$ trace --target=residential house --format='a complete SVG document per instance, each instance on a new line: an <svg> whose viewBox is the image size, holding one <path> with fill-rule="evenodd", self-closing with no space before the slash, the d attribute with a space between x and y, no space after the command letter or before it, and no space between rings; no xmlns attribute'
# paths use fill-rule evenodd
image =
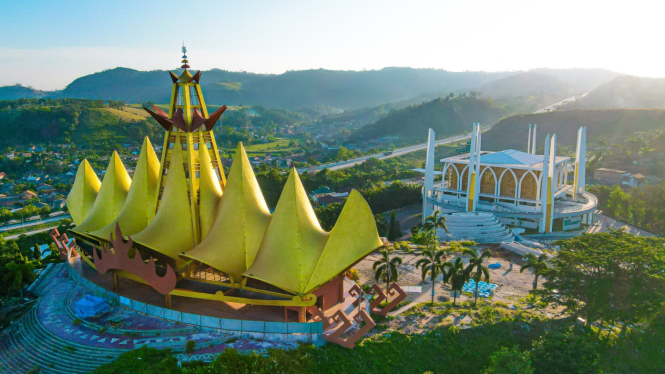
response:
<svg viewBox="0 0 665 374"><path fill-rule="evenodd" d="M35 192L28 190L27 190L19 194L19 200L24 201L26 201L37 198L38 196Z"/></svg>
<svg viewBox="0 0 665 374"><path fill-rule="evenodd" d="M56 191L56 189L52 186L48 184L43 183L36 186L36 192L40 195L46 195Z"/></svg>
<svg viewBox="0 0 665 374"><path fill-rule="evenodd" d="M344 200L344 198L331 195L326 195L321 197L317 198L317 205L322 206L327 206L328 204L337 203L342 203Z"/></svg>
<svg viewBox="0 0 665 374"><path fill-rule="evenodd" d="M15 187L15 184L13 183L5 183L7 184L3 184L0 188L0 193L7 194L11 194L13 191Z"/></svg>
<svg viewBox="0 0 665 374"><path fill-rule="evenodd" d="M0 194L0 206L5 207L12 207L20 204L19 197L16 195L9 196L2 194Z"/></svg>

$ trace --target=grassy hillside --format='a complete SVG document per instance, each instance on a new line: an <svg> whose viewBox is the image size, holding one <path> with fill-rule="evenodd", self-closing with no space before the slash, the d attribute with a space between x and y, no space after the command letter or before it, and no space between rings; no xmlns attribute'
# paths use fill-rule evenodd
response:
<svg viewBox="0 0 665 374"><path fill-rule="evenodd" d="M458 134L470 131L473 121L486 125L495 123L505 115L501 109L493 105L490 101L474 97L458 96L437 99L420 105L415 105L391 112L374 123L363 127L353 133L349 138L355 140L367 140L391 136L399 136L399 140L395 141L394 144L409 143L416 141L426 141L427 131L430 127L436 132L437 138Z"/></svg>
<svg viewBox="0 0 665 374"><path fill-rule="evenodd" d="M665 110L611 109L609 110L580 110L558 111L547 113L511 116L500 121L493 128L483 135L483 149L488 150L514 149L525 150L527 146L528 124L538 123L537 138L538 147L542 147L546 133L557 133L558 144L566 146L575 146L576 132L579 126L587 126L587 141L591 142L600 136L604 137L610 142L617 142L638 131L646 131L665 128Z"/></svg>
<svg viewBox="0 0 665 374"><path fill-rule="evenodd" d="M102 101L98 101L75 99L46 99L32 100L25 99L17 101L0 101L0 127L4 135L0 141L8 145L19 143L62 142L73 142L89 146L114 147L125 142L132 143L140 143L144 136L153 136L161 132L161 127L134 108L125 108L119 109L107 107Z"/></svg>
<svg viewBox="0 0 665 374"><path fill-rule="evenodd" d="M593 108L665 108L665 79L649 78L644 78L632 76L623 76L615 78L611 81L604 84L592 91L584 98L567 106L566 109L573 108L584 108L588 109Z"/></svg>

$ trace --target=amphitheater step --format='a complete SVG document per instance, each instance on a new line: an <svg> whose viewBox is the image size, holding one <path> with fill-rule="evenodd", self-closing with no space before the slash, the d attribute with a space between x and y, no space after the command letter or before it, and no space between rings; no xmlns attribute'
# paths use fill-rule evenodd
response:
<svg viewBox="0 0 665 374"><path fill-rule="evenodd" d="M43 327L36 317L37 308L33 307L18 321L2 334L0 348L0 372L5 373L23 373L39 367L39 373L70 373L74 374L87 373L99 366L113 361L123 352L122 350L91 347L81 345L64 340L51 333Z"/></svg>
<svg viewBox="0 0 665 374"><path fill-rule="evenodd" d="M437 235L445 240L471 240L480 243L491 243L512 242L514 239L514 235L510 229L504 224L497 220L493 214L485 212L470 212L466 213L459 213L443 214L447 221L448 232L442 229L437 229Z"/></svg>

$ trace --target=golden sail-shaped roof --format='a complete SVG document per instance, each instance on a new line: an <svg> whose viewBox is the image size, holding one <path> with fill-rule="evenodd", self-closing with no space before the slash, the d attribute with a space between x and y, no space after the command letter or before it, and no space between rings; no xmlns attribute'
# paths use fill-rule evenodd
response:
<svg viewBox="0 0 665 374"><path fill-rule="evenodd" d="M108 240L111 234L115 232L116 227L116 223L120 224L124 235L133 235L143 230L149 223L155 215L155 205L160 166L159 161L148 138L146 136L141 150L126 201L118 216L109 225L88 234L103 239Z"/></svg>
<svg viewBox="0 0 665 374"><path fill-rule="evenodd" d="M219 180L213 170L208 148L201 136L199 146L199 152L200 176L199 181L200 201L199 205L200 209L200 222L201 238L205 238L209 232L215 218L219 202L222 196L222 191ZM223 174L223 169L219 171Z"/></svg>
<svg viewBox="0 0 665 374"><path fill-rule="evenodd" d="M304 289L328 239L328 233L322 230L296 171L292 169L279 200L269 226L264 237L259 251L253 264L243 275L257 279L295 293L304 293Z"/></svg>
<svg viewBox="0 0 665 374"><path fill-rule="evenodd" d="M163 165L166 170L164 190L159 207L153 219L144 230L132 236L133 241L179 261L179 254L190 250L194 245L194 229L191 223L191 213L188 192L188 186L183 163L183 152L179 132L176 136L169 165Z"/></svg>
<svg viewBox="0 0 665 374"><path fill-rule="evenodd" d="M270 220L270 213L242 144L239 144L229 173L227 182L213 223L208 234L197 247L185 254L184 256L207 264L232 276L235 281L240 281L241 274L253 263Z"/></svg>
<svg viewBox="0 0 665 374"><path fill-rule="evenodd" d="M303 291L308 292L324 284L376 249L383 245L378 234L374 217L368 204L357 190L352 190L335 225L329 234L329 238Z"/></svg>
<svg viewBox="0 0 665 374"><path fill-rule="evenodd" d="M84 233L100 229L112 222L122 209L131 184L131 180L118 154L114 151L106 171L104 178L94 203L87 218L73 229L75 232Z"/></svg>
<svg viewBox="0 0 665 374"><path fill-rule="evenodd" d="M67 197L66 203L71 216L75 224L80 224L86 219L92 208L100 188L101 183L95 172L86 159L79 165L74 183Z"/></svg>
<svg viewBox="0 0 665 374"><path fill-rule="evenodd" d="M257 279L294 293L305 294L324 284L377 248L382 245L376 227L373 215L367 203L357 191L352 191L333 230L329 234L322 230L320 226L295 169L293 169L285 186L268 229L264 237L261 248L253 264L242 276Z"/></svg>

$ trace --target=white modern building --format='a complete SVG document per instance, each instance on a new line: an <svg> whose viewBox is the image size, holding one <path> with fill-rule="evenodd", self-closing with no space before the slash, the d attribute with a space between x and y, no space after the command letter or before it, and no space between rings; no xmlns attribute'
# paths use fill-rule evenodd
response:
<svg viewBox="0 0 665 374"><path fill-rule="evenodd" d="M550 233L555 228L569 230L580 228L581 224L594 224L597 218L597 197L585 191L586 142L586 127L580 127L577 134L576 155L574 159L556 155L556 134L546 136L544 156L536 154L536 125L530 126L526 152L512 149L496 152L482 151L480 124L474 124L468 153L443 159L442 180L434 184L434 132L430 129L425 175L423 207L423 217L430 216L435 209L443 213L464 212L474 212L479 214L467 216L469 221L478 222L476 230L481 232L491 226L494 231L506 232L497 228L497 224L536 229L541 233ZM452 215L453 221L459 221L458 215Z"/></svg>

